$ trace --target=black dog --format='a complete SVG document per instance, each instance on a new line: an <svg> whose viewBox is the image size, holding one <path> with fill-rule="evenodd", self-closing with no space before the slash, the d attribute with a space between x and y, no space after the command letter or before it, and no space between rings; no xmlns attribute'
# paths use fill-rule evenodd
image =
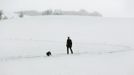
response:
<svg viewBox="0 0 134 75"><path fill-rule="evenodd" d="M51 56L51 52L49 51L47 52L46 53L47 56Z"/></svg>

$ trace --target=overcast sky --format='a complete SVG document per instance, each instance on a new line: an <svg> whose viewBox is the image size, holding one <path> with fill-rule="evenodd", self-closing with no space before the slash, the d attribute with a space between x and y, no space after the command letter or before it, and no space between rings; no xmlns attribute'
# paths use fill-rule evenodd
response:
<svg viewBox="0 0 134 75"><path fill-rule="evenodd" d="M55 9L70 10L74 10L85 9L90 12L91 11L97 11L101 13L106 17L134 17L134 0L0 0L0 9L2 9L4 11L10 11L27 10L37 10L42 11L50 8Z"/></svg>

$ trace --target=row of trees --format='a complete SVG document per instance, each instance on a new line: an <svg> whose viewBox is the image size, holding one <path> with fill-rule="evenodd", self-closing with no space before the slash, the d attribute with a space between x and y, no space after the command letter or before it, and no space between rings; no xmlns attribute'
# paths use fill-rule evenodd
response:
<svg viewBox="0 0 134 75"><path fill-rule="evenodd" d="M20 11L14 13L17 14L16 16L21 18L25 16L26 15L31 16L35 16L44 15L42 16L47 15L74 15L87 16L101 16L103 15L96 11L92 12L85 11L87 10L82 9L78 11L65 11L58 9L53 10L51 9L47 9L47 10L40 12L34 10ZM9 14L4 15L6 14L1 10L0 11L0 20L4 20L9 18L7 17L11 18L8 16L9 17L5 16ZM13 15L12 13L12 17L14 17L15 17L15 15L13 16ZM11 15L10 14L10 16L11 16Z"/></svg>
<svg viewBox="0 0 134 75"><path fill-rule="evenodd" d="M82 9L78 11L65 11L57 9L55 10L49 9L44 11L43 10L42 15L77 15L90 16L101 16L103 15L98 12L96 11L90 13L87 11L83 9Z"/></svg>
<svg viewBox="0 0 134 75"><path fill-rule="evenodd" d="M15 13L20 15L19 16L19 17L23 17L25 15L33 16L44 15L76 15L89 16L101 16L103 15L96 11L90 13L87 11L83 9L82 9L78 11L65 11L58 9L55 10L49 9L41 12L39 12L34 10L24 11L19 11Z"/></svg>

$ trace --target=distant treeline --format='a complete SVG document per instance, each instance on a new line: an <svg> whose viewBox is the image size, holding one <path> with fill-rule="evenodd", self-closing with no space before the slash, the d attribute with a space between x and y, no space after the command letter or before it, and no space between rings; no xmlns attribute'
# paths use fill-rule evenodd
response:
<svg viewBox="0 0 134 75"><path fill-rule="evenodd" d="M102 15L102 14L96 11L91 12L85 11L87 10L82 9L78 11L66 11L58 9L53 10L51 9L46 9L48 10L40 11L32 10L28 10L18 11L11 14L11 13L4 12L3 10L0 10L0 20L5 20L10 18L19 17L21 18L25 16L38 16L53 15L71 15L86 16L97 16L101 17Z"/></svg>
<svg viewBox="0 0 134 75"><path fill-rule="evenodd" d="M22 11L14 12L17 14L22 15L20 16L25 15L32 16L45 15L75 15L88 16L102 16L102 14L100 14L100 13L96 11L92 12L91 13L83 9L82 9L78 11L64 11L59 9L51 10L53 9L48 9L46 10L41 12L33 10Z"/></svg>

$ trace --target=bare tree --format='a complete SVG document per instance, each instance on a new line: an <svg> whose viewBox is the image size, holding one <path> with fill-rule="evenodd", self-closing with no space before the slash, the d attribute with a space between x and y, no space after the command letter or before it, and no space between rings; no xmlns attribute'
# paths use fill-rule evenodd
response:
<svg viewBox="0 0 134 75"><path fill-rule="evenodd" d="M19 15L20 18L24 17L24 13L22 12L20 12Z"/></svg>
<svg viewBox="0 0 134 75"><path fill-rule="evenodd" d="M53 13L54 12L50 9L47 10L43 12L42 11L42 15L52 15Z"/></svg>
<svg viewBox="0 0 134 75"><path fill-rule="evenodd" d="M63 13L62 14L62 10L58 9L55 9L53 13L53 15L62 15Z"/></svg>
<svg viewBox="0 0 134 75"><path fill-rule="evenodd" d="M3 12L4 11L0 10L0 21L2 18Z"/></svg>

